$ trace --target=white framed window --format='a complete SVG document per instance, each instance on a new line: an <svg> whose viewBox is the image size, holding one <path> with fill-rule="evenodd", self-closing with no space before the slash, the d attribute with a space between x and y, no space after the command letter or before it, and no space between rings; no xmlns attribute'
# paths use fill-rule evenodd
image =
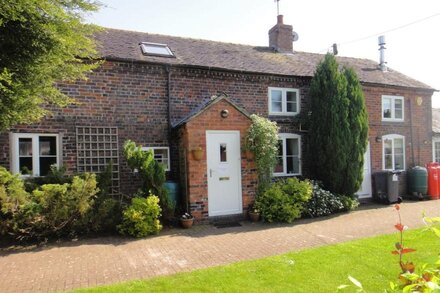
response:
<svg viewBox="0 0 440 293"><path fill-rule="evenodd" d="M170 158L169 147L144 147L141 149L146 150L150 150L154 153L153 154L155 160L163 165L165 169L165 171L170 171Z"/></svg>
<svg viewBox="0 0 440 293"><path fill-rule="evenodd" d="M386 135L382 137L383 151L383 170L405 170L405 137L401 135L395 134L389 134L391 135Z"/></svg>
<svg viewBox="0 0 440 293"><path fill-rule="evenodd" d="M278 159L277 165L275 166L273 174L275 176L301 175L301 136L296 134L281 133L279 136Z"/></svg>
<svg viewBox="0 0 440 293"><path fill-rule="evenodd" d="M400 96L393 96L383 95L382 98L382 121L395 121L400 122L404 121L404 97Z"/></svg>
<svg viewBox="0 0 440 293"><path fill-rule="evenodd" d="M269 115L279 115L292 116L298 114L300 111L300 105L299 90L291 88L283 88L269 87L268 92Z"/></svg>
<svg viewBox="0 0 440 293"><path fill-rule="evenodd" d="M11 139L11 171L14 173L19 173L24 176L44 176L48 174L52 165L60 166L60 142L58 134L12 133L10 137Z"/></svg>
<svg viewBox="0 0 440 293"><path fill-rule="evenodd" d="M433 152L433 162L437 162L440 163L440 137L436 137L438 138L433 138L432 144Z"/></svg>
<svg viewBox="0 0 440 293"><path fill-rule="evenodd" d="M140 44L142 52L145 55L157 56L166 57L174 57L174 55L170 48L169 48L167 44L154 43L148 42L142 42Z"/></svg>

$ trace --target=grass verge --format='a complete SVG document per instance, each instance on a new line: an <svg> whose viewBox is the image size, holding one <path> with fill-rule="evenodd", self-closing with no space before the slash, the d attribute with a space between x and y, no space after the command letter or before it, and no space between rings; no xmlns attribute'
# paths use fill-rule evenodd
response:
<svg viewBox="0 0 440 293"><path fill-rule="evenodd" d="M350 284L346 276L351 275L362 283L367 292L381 292L388 287L390 281L395 281L399 273L398 257L390 253L394 248L394 243L398 241L398 234L386 235L339 244L304 250L256 260L239 262L229 265L221 266L168 276L145 280L133 281L107 286L78 290L73 292L219 292L335 292L337 287L342 284ZM416 249L416 252L405 255L404 259L412 261L417 265L433 261L437 256L440 250L440 240L430 232L418 229L404 232L405 246Z"/></svg>

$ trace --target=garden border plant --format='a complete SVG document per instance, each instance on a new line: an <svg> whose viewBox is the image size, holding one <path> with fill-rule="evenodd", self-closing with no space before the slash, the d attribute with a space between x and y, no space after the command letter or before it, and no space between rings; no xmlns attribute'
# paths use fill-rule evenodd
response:
<svg viewBox="0 0 440 293"><path fill-rule="evenodd" d="M247 132L245 139L245 150L251 151L254 155L258 176L258 194L262 193L271 183L273 169L277 162L278 148L278 142L279 138L278 134L279 128L275 122L252 113L251 117L252 123Z"/></svg>

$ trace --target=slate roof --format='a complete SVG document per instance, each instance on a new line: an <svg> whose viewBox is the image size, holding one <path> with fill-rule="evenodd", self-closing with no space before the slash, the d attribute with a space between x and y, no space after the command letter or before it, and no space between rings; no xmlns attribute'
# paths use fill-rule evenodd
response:
<svg viewBox="0 0 440 293"><path fill-rule="evenodd" d="M227 102L232 106L237 109L237 111L241 112L242 114L250 119L250 114L245 110L240 107L230 100L226 94L222 94L218 96L213 96L204 100L200 105L192 110L189 114L179 121L173 124L172 126L173 128L177 128L185 124L193 119L202 113L213 105L223 100Z"/></svg>
<svg viewBox="0 0 440 293"><path fill-rule="evenodd" d="M175 65L191 66L257 73L307 77L312 77L316 67L324 55L315 53L297 52L290 54L275 53L271 48L194 39L106 28L96 35L99 51L104 58L111 60L121 60L147 62ZM361 81L367 83L379 84L435 90L429 86L391 69L387 72L379 71L377 62L371 60L336 56L341 65L351 66L357 73ZM177 58L171 58L148 56L143 55L138 45L142 42L149 42L167 44Z"/></svg>

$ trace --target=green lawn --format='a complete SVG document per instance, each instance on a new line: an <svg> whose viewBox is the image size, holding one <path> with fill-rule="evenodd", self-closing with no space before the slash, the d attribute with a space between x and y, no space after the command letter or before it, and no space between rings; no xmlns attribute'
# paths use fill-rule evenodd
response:
<svg viewBox="0 0 440 293"><path fill-rule="evenodd" d="M360 281L368 292L382 292L388 285L390 281L395 281L399 272L398 257L390 253L394 248L394 243L398 241L398 234L393 234L345 243L300 251L252 261L245 261L229 265L199 270L187 273L180 273L175 275L94 288L74 291L78 292L221 292L335 292L337 287L342 284L350 284L346 276L351 275ZM405 240L406 246L417 249L416 252L405 255L405 259L410 260L417 264L434 260L440 250L440 240L429 231L415 230L405 231Z"/></svg>

